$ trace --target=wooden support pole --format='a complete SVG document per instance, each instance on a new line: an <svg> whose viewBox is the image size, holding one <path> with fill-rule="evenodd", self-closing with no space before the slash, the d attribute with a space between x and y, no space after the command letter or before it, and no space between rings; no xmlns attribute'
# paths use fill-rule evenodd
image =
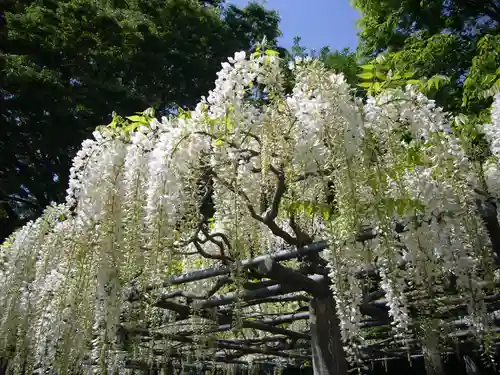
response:
<svg viewBox="0 0 500 375"><path fill-rule="evenodd" d="M340 330L340 322L336 314L335 307L335 301L331 295L325 298L313 298L310 303L311 348L312 346L313 368L315 374L330 375L348 375L348 366L343 348Z"/></svg>

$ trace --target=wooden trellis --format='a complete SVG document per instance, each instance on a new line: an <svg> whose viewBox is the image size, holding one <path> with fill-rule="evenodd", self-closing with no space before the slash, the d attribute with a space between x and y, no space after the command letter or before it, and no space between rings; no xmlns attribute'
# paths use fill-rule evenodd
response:
<svg viewBox="0 0 500 375"><path fill-rule="evenodd" d="M245 328L263 332L263 336L258 338L224 339L211 339L206 345L211 349L208 354L198 353L196 359L207 366L215 366L219 363L241 365L286 363L291 366L300 366L307 362L312 363L315 373L327 374L342 373L348 365L343 361L338 319L334 312L334 302L328 287L328 271L325 266L302 267L298 269L282 266L281 262L298 258L315 257L328 246L326 242L317 242L299 249L285 250L266 256L261 256L241 262L239 268L251 282L245 282L240 292L218 293L221 288L235 282L230 276L235 268L227 265L192 272L165 280L161 286L150 285L143 290L133 290L128 297L129 302L140 302L146 293L154 296L153 306L170 311L175 317L162 328L152 329L125 324L121 326L122 335L139 337L151 350L151 362L130 358L126 360L126 367L140 369L162 368L167 370L186 365L182 362L192 354L191 344L198 343L200 332L192 329L175 331L171 328L194 316L211 321L211 326L203 330L202 334L207 335ZM360 307L361 313L368 318L361 321L366 341L360 350L361 357L371 361L424 356L417 340L407 340L403 343L395 339L390 327L388 311L380 290L369 292ZM468 329L467 322L458 318L466 309L466 301L456 295L446 295L446 306L438 311L433 312L432 316L442 319L441 325L450 329L450 342L443 349L454 352L454 345L473 344L476 340ZM237 303L241 308L276 302L300 302L308 305L273 317L257 313L240 316L241 312L232 306ZM497 337L500 327L500 295L497 290L485 299L495 327L493 332ZM184 284L216 278L215 286L206 294L200 295L181 289ZM306 330L295 330L282 326L304 319L310 323ZM370 272L363 272L358 277L370 277ZM164 293L165 288L171 289L178 285L179 289ZM253 354L251 363L243 358Z"/></svg>

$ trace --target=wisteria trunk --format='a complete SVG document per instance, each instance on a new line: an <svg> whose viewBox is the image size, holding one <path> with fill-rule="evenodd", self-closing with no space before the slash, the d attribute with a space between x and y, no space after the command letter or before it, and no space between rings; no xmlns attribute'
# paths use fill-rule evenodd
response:
<svg viewBox="0 0 500 375"><path fill-rule="evenodd" d="M438 332L434 331L436 330L432 328L425 333L425 338L422 343L422 349L424 356L424 361L427 375L445 375L443 364L440 353L438 345L439 345L439 339Z"/></svg>
<svg viewBox="0 0 500 375"><path fill-rule="evenodd" d="M310 303L311 342L313 363L314 374L335 375L347 375L348 371L348 367L346 358L342 343L340 328L340 323L335 310L335 302L332 296L324 298L313 298Z"/></svg>

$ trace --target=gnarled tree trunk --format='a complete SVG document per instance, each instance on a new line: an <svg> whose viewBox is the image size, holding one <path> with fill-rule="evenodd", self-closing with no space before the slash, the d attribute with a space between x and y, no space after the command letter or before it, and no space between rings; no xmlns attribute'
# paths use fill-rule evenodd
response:
<svg viewBox="0 0 500 375"><path fill-rule="evenodd" d="M314 374L331 375L347 375L348 371L348 366L345 354L343 348L340 330L340 322L336 314L335 307L335 301L331 295L323 298L313 298L310 303L311 342Z"/></svg>

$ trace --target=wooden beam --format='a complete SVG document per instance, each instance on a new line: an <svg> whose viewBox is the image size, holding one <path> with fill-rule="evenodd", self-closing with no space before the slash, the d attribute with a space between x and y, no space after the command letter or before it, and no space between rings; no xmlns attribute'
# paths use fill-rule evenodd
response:
<svg viewBox="0 0 500 375"><path fill-rule="evenodd" d="M243 320L242 327L245 328L255 329L275 334L284 335L293 338L309 340L311 338L309 334L294 331L279 327L269 325L258 320ZM228 331L234 328L234 324L230 323L231 324L225 324L210 330L207 332L210 333L221 332Z"/></svg>
<svg viewBox="0 0 500 375"><path fill-rule="evenodd" d="M285 285L294 289L295 290L301 290L318 297L324 297L329 294L329 290L325 283L321 282L322 279L318 282L290 268L282 266L269 256L262 260L258 265L258 271L269 278L278 282L282 285Z"/></svg>
<svg viewBox="0 0 500 375"><path fill-rule="evenodd" d="M194 367L196 367L200 364L196 363L185 363L181 360L171 361L170 363L166 363L162 361L159 361L153 364L150 364L145 361L130 359L125 359L125 368L131 369L135 369L144 371L148 371L152 369L163 369L171 367L171 368L180 369ZM229 359L222 357L216 357L212 358L209 358L209 360L202 363L202 369L207 369L217 367L212 365L223 364L236 364L249 367L250 363L246 361L234 359ZM277 364L270 361L266 361L257 359L251 362L255 364L275 366Z"/></svg>
<svg viewBox="0 0 500 375"><path fill-rule="evenodd" d="M162 283L162 286L178 285L194 281L197 281L213 277L231 273L231 267L227 266L222 266L220 267L207 269L190 272L183 275L169 278ZM288 260L306 255L323 251L328 246L326 241L321 241L316 243L308 245L298 249L291 249L280 251L272 255L271 258L277 262ZM245 260L240 263L243 268L247 268L258 265L262 260L266 259L269 255L258 256L258 257ZM158 288L158 285L153 285L146 287L146 290L152 290Z"/></svg>
<svg viewBox="0 0 500 375"><path fill-rule="evenodd" d="M168 296L164 297L165 296L160 296L159 298L153 305L157 307L173 311L179 314L180 316L187 317L191 314L191 308L188 306L170 301L168 300Z"/></svg>
<svg viewBox="0 0 500 375"><path fill-rule="evenodd" d="M300 288L299 284L293 287L279 284L255 290L248 290L241 293L234 292L212 297L212 298L202 301L193 301L193 308L198 309L210 308L217 306L227 305L232 303L239 299L246 301L274 296L295 291L298 291L294 288ZM323 275L312 275L308 278L314 282L323 280Z"/></svg>
<svg viewBox="0 0 500 375"><path fill-rule="evenodd" d="M277 281L273 280L263 280L265 281L253 282L245 282L243 285L244 289L251 290L260 289L268 286L277 285L278 283Z"/></svg>
<svg viewBox="0 0 500 375"><path fill-rule="evenodd" d="M280 319L274 319L270 325L268 320L261 321L259 320L248 320L244 319L242 322L242 327L245 328L255 329L279 335L284 335L291 338L308 340L312 337L308 334L294 331L275 326L284 323L288 323L293 320L287 319L280 321ZM162 332L147 330L149 329L131 327L129 328L124 326L123 328L130 333L147 337L162 337L169 338L172 340L180 342L188 343L192 341L190 336L196 333L191 331L175 334L170 334ZM228 331L235 328L232 322L220 325L207 331L207 333L212 333ZM301 314L294 320L305 319Z"/></svg>
<svg viewBox="0 0 500 375"><path fill-rule="evenodd" d="M243 328L251 328L261 330L278 334L282 337L287 338L301 339L309 341L310 337L309 335L284 329L277 327L268 326L262 322L256 321L243 321ZM189 335L171 334L163 332L154 331L142 328L131 328L126 331L133 335L138 335L143 337L160 338L167 338L170 340L188 344L193 343L193 339ZM216 348L225 349L229 349L229 345L236 345L236 343L232 343L227 340L215 340L213 344ZM239 344L249 346L244 342L251 340L240 340ZM262 342L269 342L270 340L263 338ZM279 350L286 350L286 348L282 348ZM261 353L270 354L267 352L263 352ZM209 330L208 332L213 332Z"/></svg>
<svg viewBox="0 0 500 375"><path fill-rule="evenodd" d="M299 320L307 320L311 317L310 316L309 312L298 312L300 313L295 313L282 315L276 318L273 318L262 320L263 323L274 326L277 325L289 323Z"/></svg>
<svg viewBox="0 0 500 375"><path fill-rule="evenodd" d="M262 343L275 342L281 342L285 341L289 339L290 338L284 335L274 335L272 336L267 336L258 338L248 339L222 339L219 341L235 344L253 344L253 345Z"/></svg>
<svg viewBox="0 0 500 375"><path fill-rule="evenodd" d="M293 292L293 294L288 294L270 297L259 299L251 300L244 304L245 308L246 307L258 304L269 303L275 303L292 302L296 301L305 302L309 302L310 297L300 294Z"/></svg>
<svg viewBox="0 0 500 375"><path fill-rule="evenodd" d="M229 350L236 350L248 354L265 354L279 357L294 358L309 360L311 357L283 351L291 349L286 347L278 348L271 348L267 346L254 346L243 343L231 343L224 340L215 340L210 344L215 348ZM128 332L148 337L157 338L164 338L189 344L193 343L195 341L190 337L179 335L173 335L166 333L153 331L146 329L129 329ZM283 331L274 327L265 327L264 323L250 321L252 322L244 322L244 327L249 328L262 329L267 330L268 328L272 331ZM169 353L174 356L179 356L183 353L174 351L174 352ZM309 339L308 335L299 335L298 338ZM165 355L165 351L159 351L157 355Z"/></svg>
<svg viewBox="0 0 500 375"><path fill-rule="evenodd" d="M294 358L306 360L310 360L310 356L308 356L291 352L285 352L280 350L276 350L268 347L267 346L255 347L248 345L238 345L227 343L218 342L214 345L219 349L234 350L247 354L263 354L270 355L278 357L290 358Z"/></svg>
<svg viewBox="0 0 500 375"><path fill-rule="evenodd" d="M259 330L276 334L282 334L292 338L311 340L311 336L309 334L297 332L283 328L279 327L271 326L262 322L258 321L243 321L243 328L251 328Z"/></svg>

